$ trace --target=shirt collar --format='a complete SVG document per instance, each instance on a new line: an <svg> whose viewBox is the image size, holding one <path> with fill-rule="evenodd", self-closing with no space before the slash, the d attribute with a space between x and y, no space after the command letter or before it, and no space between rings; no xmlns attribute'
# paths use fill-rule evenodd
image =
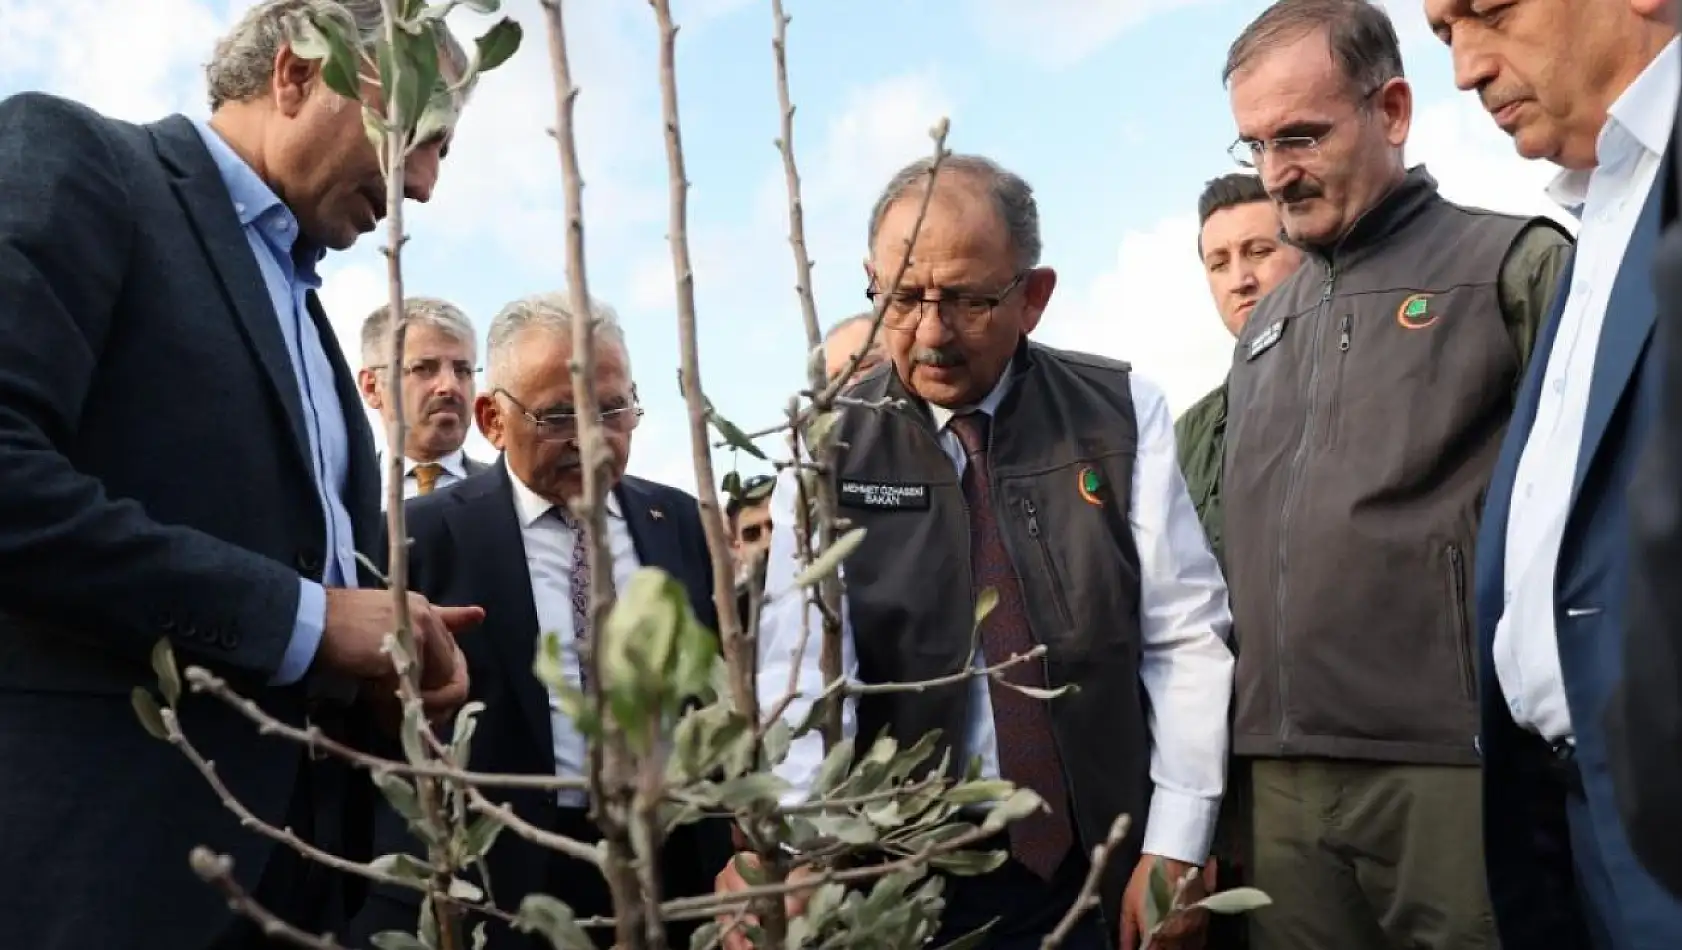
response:
<svg viewBox="0 0 1682 950"><path fill-rule="evenodd" d="M1596 143L1597 165L1607 165L1621 147L1626 149L1632 143L1654 157L1664 156L1673 130L1678 92L1682 85L1678 61L1678 39L1673 37L1609 108L1607 121ZM1591 169L1566 169L1555 177L1546 190L1550 199L1578 215L1586 201L1590 179L1595 170Z"/></svg>
<svg viewBox="0 0 1682 950"><path fill-rule="evenodd" d="M438 464L447 472L458 479L463 479L467 477L464 460L465 456L464 449L458 449L433 461ZM406 457L406 476L413 476L416 469L422 462Z"/></svg>
<svg viewBox="0 0 1682 950"><path fill-rule="evenodd" d="M1015 373L1015 362L1013 359L988 395L975 405L953 409L929 403L931 415L938 431L945 431L952 417L960 412L977 411L984 413L990 417L996 415L997 410L1013 384Z"/></svg>
<svg viewBox="0 0 1682 950"><path fill-rule="evenodd" d="M516 475L510 470L508 474L512 487L516 512L523 529L529 529L552 510L559 506L543 498L533 491ZM616 493L610 492L606 495L605 504L608 515L614 518L623 518Z"/></svg>
<svg viewBox="0 0 1682 950"><path fill-rule="evenodd" d="M206 120L194 118L193 124L214 162L231 200L241 228L259 227L265 239L281 253L293 259L300 277L312 286L320 286L315 267L325 255L325 250L306 246L298 247L299 227L296 217L273 190Z"/></svg>

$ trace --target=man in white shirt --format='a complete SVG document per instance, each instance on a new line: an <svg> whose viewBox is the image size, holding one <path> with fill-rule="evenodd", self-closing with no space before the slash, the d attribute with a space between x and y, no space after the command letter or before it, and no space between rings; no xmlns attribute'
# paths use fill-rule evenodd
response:
<svg viewBox="0 0 1682 950"><path fill-rule="evenodd" d="M491 323L487 341L489 390L477 396L473 410L481 432L503 453L500 462L450 489L408 502L411 589L429 592L437 602L483 604L486 622L462 643L475 683L470 698L487 703L475 733L470 768L488 772L556 775L581 780L587 773L587 742L533 671L540 635L552 633L560 640L564 676L577 685L581 676L578 633L585 600L573 596L588 585L589 555L565 505L583 490L570 366L573 316L566 294L542 294L510 303ZM711 567L696 499L680 490L623 474L641 415L624 336L611 310L598 304L594 390L612 460L607 526L614 584L622 590L639 567L660 567L684 585L699 621L716 629ZM580 917L611 916L613 909L600 870L510 835L499 839L487 858L490 889L499 907L514 913L527 893L559 894ZM664 845L662 895L668 898L709 892L711 871L728 856L728 831L718 822L705 821L675 830ZM538 827L589 842L598 840L582 790L544 791L495 789L486 792ZM414 929L416 894L377 888L351 936L358 947L382 929ZM394 812L382 808L376 828L376 853L414 849L414 837ZM489 950L537 950L547 943L491 921ZM687 946L694 923L673 923L667 928L672 947ZM612 929L594 933L601 947L612 944Z"/></svg>
<svg viewBox="0 0 1682 950"><path fill-rule="evenodd" d="M1036 791L1051 810L1016 823L992 845L1011 856L996 872L949 879L939 944L999 918L981 947L994 950L1036 947L1074 902L1091 853L1120 813L1133 821L1100 883L1100 901L1062 945L1067 950L1140 945L1146 924L1142 909L1153 864L1177 878L1206 861L1224 784L1232 668L1225 587L1177 467L1170 414L1161 390L1116 360L1049 349L1028 341L1056 285L1056 273L1041 263L1037 207L1027 182L984 158L954 154L942 165L909 268L893 298L881 299L904 255L928 176L928 160L907 166L890 181L871 216L870 298L884 307L885 363L856 380L850 393L862 400L903 400L903 409L849 409L838 424L843 451L834 471L842 515L868 532L845 564L844 676L875 684L928 681L1045 646L1045 660L925 690L875 692L843 704L844 730L863 740L885 732L907 747L937 729L955 771L975 757L983 771ZM772 598L760 630L760 694L773 703L796 673L801 696L787 712L797 722L824 687L816 644L795 660L803 617L794 579L793 489L786 478L775 492L767 590ZM802 799L824 754L816 734L797 740L778 772ZM1196 944L1203 919L1178 920L1151 944L1164 950ZM999 595L975 642L974 596L988 587ZM1076 687L1050 702L1025 696L1002 681L1024 687ZM739 889L744 881L732 866L720 873L720 888Z"/></svg>
<svg viewBox="0 0 1682 950"><path fill-rule="evenodd" d="M410 498L450 486L489 466L467 457L462 447L469 433L469 412L475 396L476 338L472 323L457 306L437 298L416 296L404 300L408 328L405 334L401 390L395 397L386 390L391 327L389 306L380 306L365 319L361 333L362 366L358 373L358 385L367 407L381 413L383 435L387 433L398 400L402 401L407 429L404 449L405 471L403 497ZM384 487L388 476L382 461L381 480ZM382 507L387 492L382 486Z"/></svg>
<svg viewBox="0 0 1682 950"><path fill-rule="evenodd" d="M1452 49L1458 86L1473 91L1523 155L1564 166L1548 193L1581 220L1576 253L1558 309L1540 337L1491 488L1477 555L1482 665L1487 860L1491 890L1504 950L1589 946L1610 950L1671 950L1682 945L1682 905L1660 888L1635 861L1620 823L1608 766L1603 716L1620 673L1627 598L1629 525L1625 496L1633 466L1656 409L1658 364L1648 358L1655 312L1650 269L1658 234L1660 186L1676 112L1679 64L1674 30L1659 0L1523 0L1490 8L1467 0L1426 0L1432 28Z"/></svg>

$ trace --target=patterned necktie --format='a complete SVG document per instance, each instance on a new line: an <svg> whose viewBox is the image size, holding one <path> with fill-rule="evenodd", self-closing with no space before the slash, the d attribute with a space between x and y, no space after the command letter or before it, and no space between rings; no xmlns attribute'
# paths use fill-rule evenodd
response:
<svg viewBox="0 0 1682 950"><path fill-rule="evenodd" d="M416 479L418 487L418 494L423 496L431 493L436 487L443 470L442 464L435 462L423 462L415 465L412 473Z"/></svg>
<svg viewBox="0 0 1682 950"><path fill-rule="evenodd" d="M581 687L589 665L588 658L590 627L589 612L591 573L591 547L581 526L567 509L557 506L550 511L571 532L573 544L568 586L571 602L575 649L578 657ZM613 595L613 581L610 572L606 594L610 599Z"/></svg>
<svg viewBox="0 0 1682 950"><path fill-rule="evenodd" d="M989 683L1002 779L1039 793L1051 810L1011 823L1009 830L1011 856L1045 880L1050 879L1075 841L1069 814L1069 801L1047 704L993 680ZM953 417L948 426L963 445L967 458L961 484L969 508L973 592L992 587L998 595L997 604L981 624L980 643L987 663L996 664L1034 649L1021 583L1002 540L988 477L987 446L988 416L977 411ZM1011 667L1001 674L1016 685L1045 688L1045 664L1026 660Z"/></svg>

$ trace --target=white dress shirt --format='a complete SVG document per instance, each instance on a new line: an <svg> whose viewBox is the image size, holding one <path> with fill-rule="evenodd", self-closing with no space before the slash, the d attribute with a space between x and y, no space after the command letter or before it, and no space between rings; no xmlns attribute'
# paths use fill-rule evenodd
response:
<svg viewBox="0 0 1682 950"><path fill-rule="evenodd" d="M1549 187L1549 195L1581 220L1572 279L1546 369L1536 416L1517 465L1505 537L1503 608L1492 648L1496 675L1515 723L1551 741L1575 741L1565 694L1556 633L1556 571L1571 500L1597 352L1609 299L1671 134L1679 86L1677 42L1674 38L1612 106L1597 142L1597 167L1563 172ZM1604 604L1566 604L1567 611L1598 611Z"/></svg>
<svg viewBox="0 0 1682 950"><path fill-rule="evenodd" d="M552 632L558 635L562 649L563 676L573 685L581 685L581 666L573 620L570 580L576 534L550 512L556 506L536 494L510 471L515 507L521 530L540 637ZM584 778L587 774L587 744L550 691L551 722L556 776L564 778ZM606 497L608 540L613 560L613 575L616 588L623 591L640 565L628 527L615 495ZM586 800L583 790L559 790L559 804L568 807L584 807Z"/></svg>
<svg viewBox="0 0 1682 950"><path fill-rule="evenodd" d="M458 449L436 460L442 468L433 489L440 490L467 478L464 449ZM419 482L414 471L421 462L405 457L405 473L403 497L410 500L419 494ZM381 490L381 504L384 508L389 474L382 459L380 464Z"/></svg>
<svg viewBox="0 0 1682 950"><path fill-rule="evenodd" d="M1227 717L1232 685L1233 658L1226 641L1231 624L1225 583L1202 530L1178 466L1171 416L1161 389L1136 375L1130 377L1138 427L1138 445L1131 491L1130 521L1140 560L1142 652L1139 675L1149 699L1150 771L1155 790L1144 826L1143 852L1196 864L1206 861L1225 780L1228 745ZM803 598L790 587L797 571L794 509L796 494L790 471L783 472L773 496L773 529L759 642L759 695L767 706L787 691L803 624ZM969 680L972 716L959 755L980 757L984 777L998 777L999 763L988 680L980 675ZM814 732L796 740L776 772L793 786L785 801L803 801L823 757L821 736ZM813 611L810 641L799 659L798 697L784 715L798 723L825 686L820 667L821 622ZM958 437L946 426L953 412L931 406L943 448L960 474L967 461ZM844 598L841 671L847 680L857 680L857 662ZM1008 374L977 408L992 415L1013 381ZM850 737L857 731L855 699L843 703L843 731ZM968 551L930 552L930 556L967 557ZM973 665L987 665L978 649Z"/></svg>

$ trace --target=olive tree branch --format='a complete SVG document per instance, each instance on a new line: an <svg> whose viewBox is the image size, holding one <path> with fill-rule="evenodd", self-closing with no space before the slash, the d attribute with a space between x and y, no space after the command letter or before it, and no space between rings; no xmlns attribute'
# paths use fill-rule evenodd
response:
<svg viewBox="0 0 1682 950"><path fill-rule="evenodd" d="M242 888L232 875L233 860L226 855L216 853L198 845L189 854L189 863L196 875L222 893L230 910L258 925L265 937L308 950L348 950L330 935L315 935L297 928L275 915Z"/></svg>

